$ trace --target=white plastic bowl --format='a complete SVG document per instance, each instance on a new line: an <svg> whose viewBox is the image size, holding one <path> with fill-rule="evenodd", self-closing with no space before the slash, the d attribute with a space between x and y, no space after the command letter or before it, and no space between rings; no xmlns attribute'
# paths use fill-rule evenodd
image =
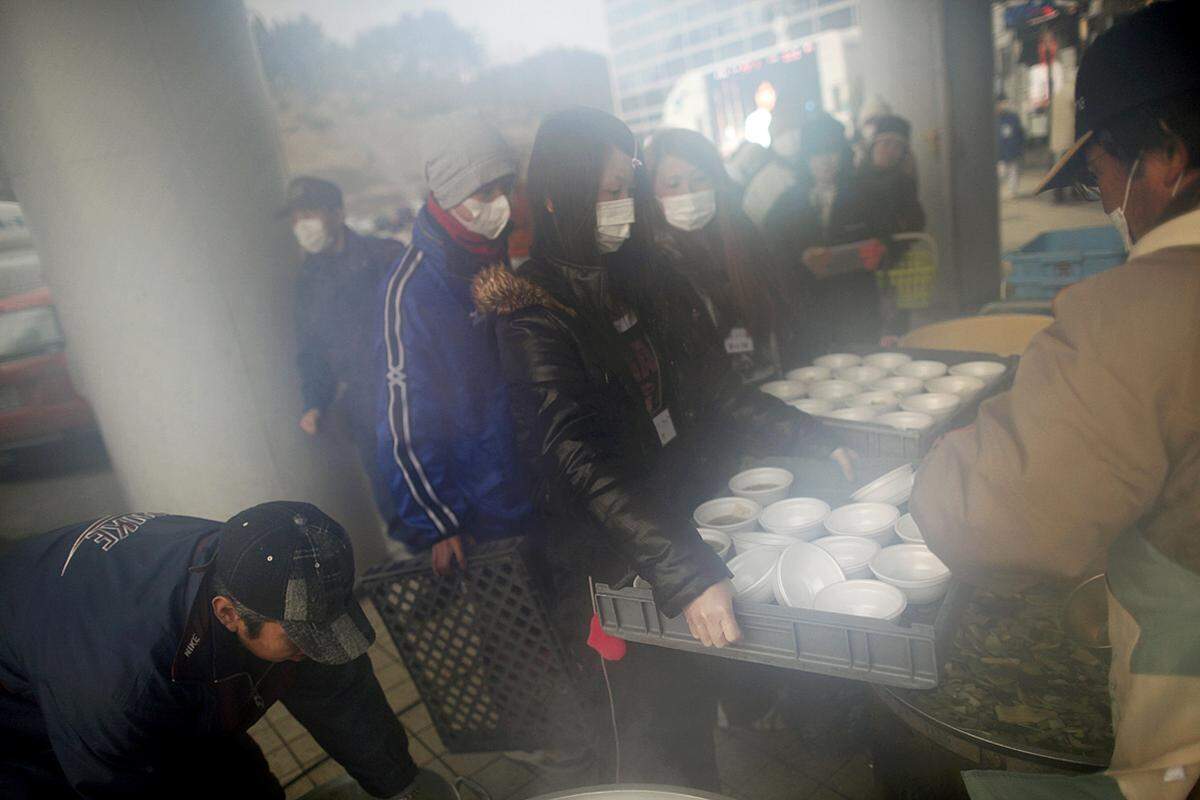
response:
<svg viewBox="0 0 1200 800"><path fill-rule="evenodd" d="M897 352L879 352L864 357L863 362L864 364L882 369L889 373L893 372L901 366L912 361L912 357L906 354Z"/></svg>
<svg viewBox="0 0 1200 800"><path fill-rule="evenodd" d="M757 522L757 518L763 509L758 503L750 499L738 497L726 497L711 500L702 504L694 510L693 519L698 527L716 530L731 534L738 531L755 529Z"/></svg>
<svg viewBox="0 0 1200 800"><path fill-rule="evenodd" d="M862 407L869 408L877 414L897 409L899 404L900 396L888 391L867 391L854 396L847 400L847 407L852 408Z"/></svg>
<svg viewBox="0 0 1200 800"><path fill-rule="evenodd" d="M907 502L911 494L915 478L915 471L911 464L905 464L887 473L859 489L851 495L851 500L858 502L876 502L899 506Z"/></svg>
<svg viewBox="0 0 1200 800"><path fill-rule="evenodd" d="M849 580L827 586L817 594L813 606L814 610L881 619L888 621L896 620L905 610L908 602L906 596L900 589L878 580L862 579L864 580Z"/></svg>
<svg viewBox="0 0 1200 800"><path fill-rule="evenodd" d="M833 556L826 551L808 542L799 542L784 550L777 564L774 579L774 595L780 605L795 608L811 608L817 594L827 586L845 581L845 576Z"/></svg>
<svg viewBox="0 0 1200 800"><path fill-rule="evenodd" d="M874 382L871 387L874 390L891 392L901 397L924 393L924 383L921 379L903 376L891 376Z"/></svg>
<svg viewBox="0 0 1200 800"><path fill-rule="evenodd" d="M742 531L731 534L735 549L739 555L750 550L765 547L771 548L781 551L801 539L799 537L762 531Z"/></svg>
<svg viewBox="0 0 1200 800"><path fill-rule="evenodd" d="M857 384L849 381L837 380L829 380L816 383L809 386L809 396L815 399L825 400L838 405L843 405L845 400L861 392L861 387Z"/></svg>
<svg viewBox="0 0 1200 800"><path fill-rule="evenodd" d="M773 467L762 467L746 470L735 475L728 481L729 490L736 496L750 499L765 507L786 498L794 479L793 474L787 470Z"/></svg>
<svg viewBox="0 0 1200 800"><path fill-rule="evenodd" d="M813 540L813 544L829 552L835 559L845 575L847 580L872 577L868 563L881 549L880 544L872 539L856 536L827 536Z"/></svg>
<svg viewBox="0 0 1200 800"><path fill-rule="evenodd" d="M948 375L927 381L924 388L930 393L937 394L941 393L957 395L965 400L974 396L984 389L985 383L981 379L963 375Z"/></svg>
<svg viewBox="0 0 1200 800"><path fill-rule="evenodd" d="M899 367L896 371L897 375L916 378L925 381L947 374L947 366L944 362L926 360L912 361Z"/></svg>
<svg viewBox="0 0 1200 800"><path fill-rule="evenodd" d="M807 384L814 383L832 378L833 371L830 367L814 366L807 366L788 371L785 376L787 380L796 381Z"/></svg>
<svg viewBox="0 0 1200 800"><path fill-rule="evenodd" d="M830 506L825 502L816 498L791 498L774 503L763 510L758 518L760 523L768 532L806 539L810 539L820 535L823 523L830 513Z"/></svg>
<svg viewBox="0 0 1200 800"><path fill-rule="evenodd" d="M960 375L978 378L986 382L995 379L1004 373L1007 368L1003 363L991 361L976 361L962 363L951 367L949 371L951 375Z"/></svg>
<svg viewBox="0 0 1200 800"><path fill-rule="evenodd" d="M883 378L887 375L886 371L877 367L862 365L842 369L837 372L838 379L852 382L858 384L862 387L868 386L874 382Z"/></svg>
<svg viewBox="0 0 1200 800"><path fill-rule="evenodd" d="M860 422L868 422L873 420L877 413L869 407L858 407L850 408L843 408L835 409L823 415L827 418Z"/></svg>
<svg viewBox="0 0 1200 800"><path fill-rule="evenodd" d="M928 414L936 419L946 418L955 413L962 404L962 398L954 394L940 393L916 395L905 398L901 401L901 408L906 411Z"/></svg>
<svg viewBox="0 0 1200 800"><path fill-rule="evenodd" d="M826 367L834 371L857 365L862 364L862 358L858 355L847 353L835 353L822 356L814 360L813 366Z"/></svg>
<svg viewBox="0 0 1200 800"><path fill-rule="evenodd" d="M930 428L935 423L935 419L928 414L919 412L900 411L881 414L874 421L900 430L924 430Z"/></svg>
<svg viewBox="0 0 1200 800"><path fill-rule="evenodd" d="M729 534L718 530L707 528L699 528L698 532L702 540L709 545L720 558L724 561L729 561L733 555L733 542Z"/></svg>
<svg viewBox="0 0 1200 800"><path fill-rule="evenodd" d="M782 551L772 548L758 548L741 553L730 560L727 565L732 575L732 582L737 599L749 602L764 603L770 602L774 593L774 576Z"/></svg>
<svg viewBox="0 0 1200 800"><path fill-rule="evenodd" d="M923 535L910 512L902 516L897 522L895 528L896 535L905 543L924 545L925 543Z"/></svg>
<svg viewBox="0 0 1200 800"><path fill-rule="evenodd" d="M895 506L877 502L858 502L845 505L833 510L824 521L824 527L831 535L858 536L874 540L883 546L891 541L894 533L894 526L900 515L899 511Z"/></svg>
<svg viewBox="0 0 1200 800"><path fill-rule="evenodd" d="M807 388L806 384L800 382L787 380L768 381L759 387L761 391L774 396L786 402L797 400L803 397L807 393Z"/></svg>
<svg viewBox="0 0 1200 800"><path fill-rule="evenodd" d="M898 544L881 550L870 562L871 570L879 580L897 587L905 593L910 604L927 604L940 599L947 591L951 577L949 569L926 546L915 544Z"/></svg>
<svg viewBox="0 0 1200 800"><path fill-rule="evenodd" d="M823 415L833 410L835 406L832 401L813 398L804 398L804 399L793 401L788 404L794 408L810 415Z"/></svg>

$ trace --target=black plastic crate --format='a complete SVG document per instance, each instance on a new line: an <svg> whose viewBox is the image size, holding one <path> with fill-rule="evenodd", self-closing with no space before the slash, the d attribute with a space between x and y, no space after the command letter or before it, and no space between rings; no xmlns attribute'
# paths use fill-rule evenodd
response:
<svg viewBox="0 0 1200 800"><path fill-rule="evenodd" d="M906 431L873 422L860 422L820 417L822 423L836 431L840 442L866 458L896 460L915 462L920 460L940 437L949 430L969 424L976 415L981 402L1011 386L1019 357L977 352L906 348L900 348L896 351L905 353L917 360L930 360L941 361L949 366L974 361L992 361L1006 365L1006 372L987 382L982 390L969 401L962 404L953 416L936 422L932 427L922 431ZM875 351L859 348L851 348L846 351L864 355Z"/></svg>
<svg viewBox="0 0 1200 800"><path fill-rule="evenodd" d="M563 742L586 741L588 736L564 653L550 622L523 539L515 538L475 546L468 555L468 572L442 578L433 574L429 555L379 566L365 574L360 588L377 609L427 707L441 740L451 752L533 750L561 746Z"/></svg>
<svg viewBox="0 0 1200 800"><path fill-rule="evenodd" d="M705 647L692 636L683 615L669 619L659 612L648 588L614 589L601 583L594 588L601 624L606 632L625 640L765 665L911 689L936 688L950 642L973 591L969 585L953 581L946 596L937 604L910 607L894 622L835 613L765 604L735 602L734 611L744 638L723 648Z"/></svg>

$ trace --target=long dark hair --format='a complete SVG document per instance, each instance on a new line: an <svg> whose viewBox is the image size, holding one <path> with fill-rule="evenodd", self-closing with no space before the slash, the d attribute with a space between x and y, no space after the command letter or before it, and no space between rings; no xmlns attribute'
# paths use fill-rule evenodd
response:
<svg viewBox="0 0 1200 800"><path fill-rule="evenodd" d="M777 318L777 303L785 291L777 277L769 254L741 207L741 190L728 174L716 146L700 133L684 129L668 129L654 133L646 150L648 182L652 187L658 169L666 157L673 155L704 172L714 188L717 210L715 217L704 230L716 234L710 237L711 257L724 267L730 283L733 304L742 324L748 326L753 334L765 334L775 329ZM667 223L657 203L652 206L657 241L677 250L683 250L680 233Z"/></svg>
<svg viewBox="0 0 1200 800"><path fill-rule="evenodd" d="M555 257L579 264L594 265L600 261L595 234L596 220L595 209L601 176L612 146L632 157L636 156L636 139L625 124L610 114L593 108L574 107L548 115L540 125L533 145L527 176L527 189L533 220L533 239L531 254L535 257ZM643 225L634 224L635 237ZM640 219L642 208L638 207L636 213Z"/></svg>

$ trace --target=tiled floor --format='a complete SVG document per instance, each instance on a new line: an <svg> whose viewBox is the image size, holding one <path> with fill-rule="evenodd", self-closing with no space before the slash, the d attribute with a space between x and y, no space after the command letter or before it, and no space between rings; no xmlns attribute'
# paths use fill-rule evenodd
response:
<svg viewBox="0 0 1200 800"><path fill-rule="evenodd" d="M717 755L724 793L737 800L870 800L877 797L869 756L865 750L864 703L861 686L847 682L813 679L814 683L782 706L783 730L765 731L736 727L717 730ZM446 751L419 696L373 608L365 606L380 635L369 653L390 704L399 716L410 737L410 751L417 763L451 778L462 775L480 784L496 800L518 800L572 787L571 778L547 773L501 754L451 754ZM345 773L279 703L250 730L291 799Z"/></svg>

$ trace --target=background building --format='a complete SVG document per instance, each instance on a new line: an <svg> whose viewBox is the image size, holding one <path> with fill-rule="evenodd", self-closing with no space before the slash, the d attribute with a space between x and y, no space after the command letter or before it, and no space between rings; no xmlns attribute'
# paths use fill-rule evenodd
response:
<svg viewBox="0 0 1200 800"><path fill-rule="evenodd" d="M648 132L660 123L669 93L680 78L720 67L737 72L740 61L748 62L779 57L815 34L856 28L858 21L858 0L755 0L751 2L732 2L728 0L605 0L617 112L638 133ZM851 97L844 97L836 105L850 105Z"/></svg>

